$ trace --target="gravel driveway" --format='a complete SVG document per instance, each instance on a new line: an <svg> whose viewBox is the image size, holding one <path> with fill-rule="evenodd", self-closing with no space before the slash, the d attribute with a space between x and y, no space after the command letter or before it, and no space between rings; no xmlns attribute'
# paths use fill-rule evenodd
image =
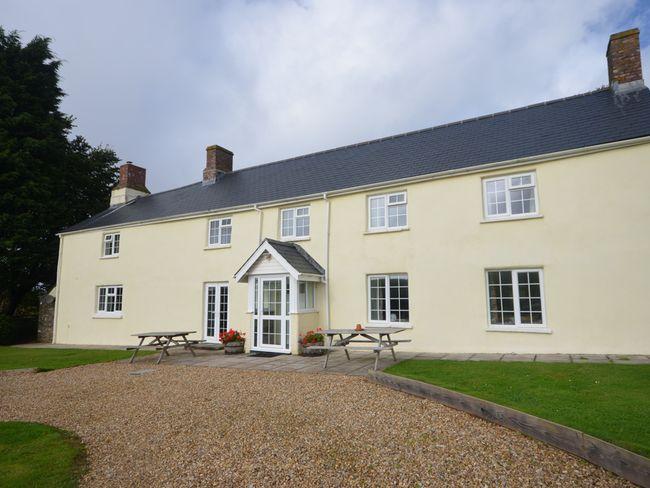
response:
<svg viewBox="0 0 650 488"><path fill-rule="evenodd" d="M42 422L76 432L88 447L90 468L82 483L86 486L267 486L290 485L332 486L475 486L482 485L529 486L627 486L620 478L563 452L509 430L443 406L378 386L357 377L220 369L162 365L149 374L135 376L127 374L142 367L115 363L85 366L37 374L0 375L0 420L25 420Z"/></svg>

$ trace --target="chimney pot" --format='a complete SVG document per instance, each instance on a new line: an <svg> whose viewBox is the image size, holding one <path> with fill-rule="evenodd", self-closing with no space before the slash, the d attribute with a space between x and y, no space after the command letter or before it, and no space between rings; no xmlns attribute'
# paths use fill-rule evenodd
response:
<svg viewBox="0 0 650 488"><path fill-rule="evenodd" d="M642 71L639 38L639 29L635 28L610 35L609 41L606 54L608 66L609 78L610 87L617 93L636 90L644 87Z"/></svg>
<svg viewBox="0 0 650 488"><path fill-rule="evenodd" d="M233 152L218 145L211 145L206 148L206 166L203 172L203 185L211 184L215 182L219 174L229 173L232 172L233 164Z"/></svg>

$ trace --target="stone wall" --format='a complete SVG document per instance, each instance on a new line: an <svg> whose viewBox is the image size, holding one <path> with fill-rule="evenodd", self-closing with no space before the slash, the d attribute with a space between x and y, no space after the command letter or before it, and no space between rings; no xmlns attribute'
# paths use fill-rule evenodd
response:
<svg viewBox="0 0 650 488"><path fill-rule="evenodd" d="M37 342L44 343L52 343L53 335L54 312L55 306L55 297L49 294L47 294L40 297L39 302L39 313L37 335Z"/></svg>

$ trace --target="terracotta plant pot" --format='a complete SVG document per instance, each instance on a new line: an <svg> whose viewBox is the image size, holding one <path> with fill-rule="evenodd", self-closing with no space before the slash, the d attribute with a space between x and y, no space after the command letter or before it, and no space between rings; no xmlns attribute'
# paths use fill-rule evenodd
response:
<svg viewBox="0 0 650 488"><path fill-rule="evenodd" d="M310 357L323 355L325 352L324 350L314 349L309 349L310 346L323 346L324 344L322 341L320 342L314 343L306 345L301 344L301 348L300 355Z"/></svg>
<svg viewBox="0 0 650 488"><path fill-rule="evenodd" d="M244 342L229 342L224 345L225 354L239 354L244 352Z"/></svg>

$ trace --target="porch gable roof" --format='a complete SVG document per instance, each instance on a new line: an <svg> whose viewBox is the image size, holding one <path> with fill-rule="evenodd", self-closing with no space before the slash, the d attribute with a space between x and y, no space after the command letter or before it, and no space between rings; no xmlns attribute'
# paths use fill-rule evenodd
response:
<svg viewBox="0 0 650 488"><path fill-rule="evenodd" d="M237 282L241 282L246 280L248 273L263 253L267 252L280 263L287 273L296 279L318 280L319 282L324 276L325 272L315 259L308 254L300 245L292 242L284 242L266 238L258 247L234 276Z"/></svg>

